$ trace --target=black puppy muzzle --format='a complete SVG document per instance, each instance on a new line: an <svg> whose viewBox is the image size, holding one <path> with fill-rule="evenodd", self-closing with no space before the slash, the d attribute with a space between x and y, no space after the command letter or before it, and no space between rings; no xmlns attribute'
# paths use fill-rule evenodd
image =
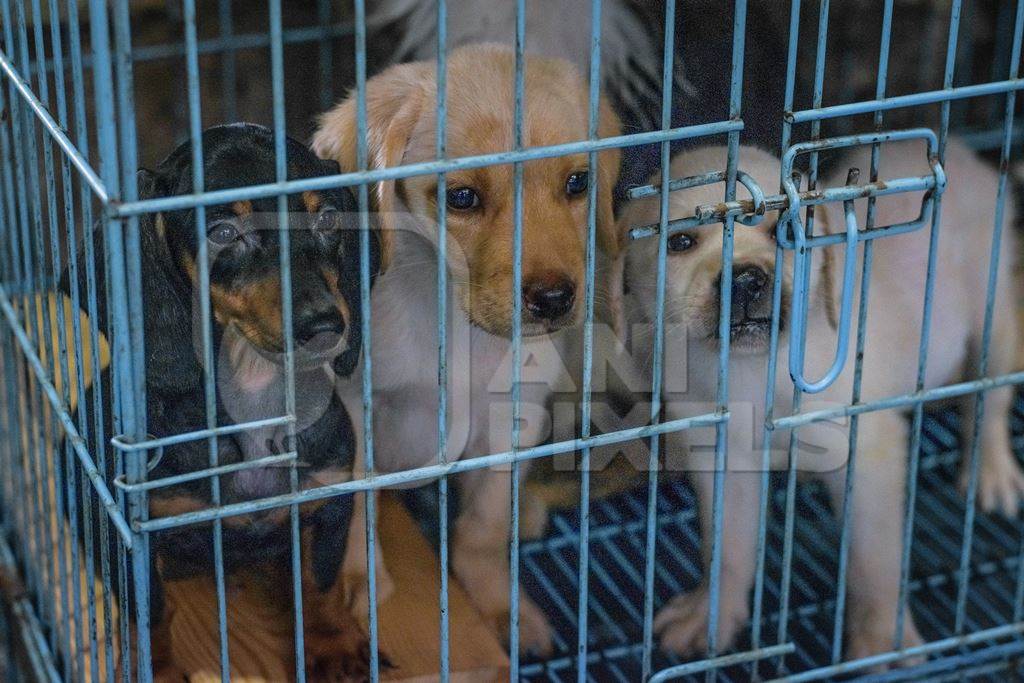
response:
<svg viewBox="0 0 1024 683"><path fill-rule="evenodd" d="M730 303L730 339L731 343L742 342L755 342L767 339L771 332L773 286L771 277L764 269L757 265L736 263L733 270ZM722 299L722 279L720 274L717 283L717 294L720 310ZM718 330L716 326L715 336L718 337Z"/></svg>

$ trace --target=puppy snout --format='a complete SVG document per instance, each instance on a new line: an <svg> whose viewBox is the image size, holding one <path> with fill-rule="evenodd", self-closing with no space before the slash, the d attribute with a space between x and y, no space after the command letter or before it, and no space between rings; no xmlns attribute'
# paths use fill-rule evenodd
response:
<svg viewBox="0 0 1024 683"><path fill-rule="evenodd" d="M537 318L547 320L557 320L571 311L575 302L575 285L567 277L559 275L550 275L529 281L523 286L523 301L528 311Z"/></svg>
<svg viewBox="0 0 1024 683"><path fill-rule="evenodd" d="M740 322L756 313L755 309L763 302L767 294L770 279L767 273L759 266L737 264L734 270L731 291L731 319L733 323ZM721 286L721 278L719 278L719 286Z"/></svg>
<svg viewBox="0 0 1024 683"><path fill-rule="evenodd" d="M337 309L333 307L329 309L316 309L303 314L297 321L295 332L296 338L304 347L310 344L323 345L325 350L336 346L340 337L344 334L347 325L341 314Z"/></svg>
<svg viewBox="0 0 1024 683"><path fill-rule="evenodd" d="M757 266L752 265L741 268L732 274L732 310L734 315L737 310L746 313L752 304L759 303L765 294L765 289L768 284L768 273Z"/></svg>

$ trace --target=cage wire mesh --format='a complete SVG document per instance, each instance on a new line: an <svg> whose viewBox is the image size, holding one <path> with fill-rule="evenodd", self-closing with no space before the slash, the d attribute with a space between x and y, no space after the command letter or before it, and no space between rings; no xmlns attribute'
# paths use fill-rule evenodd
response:
<svg viewBox="0 0 1024 683"><path fill-rule="evenodd" d="M247 120L269 123L280 146L285 132L308 140L316 116L386 65L405 26L401 16L381 20L363 0L250 1L0 0L2 30L0 307L3 312L0 489L3 680L113 680L117 673L147 681L150 672L148 568L152 535L191 519L149 520L141 484L160 450L144 427L145 370L135 344L142 336L138 222L151 212L213 205L202 193L154 204L140 199L134 169L155 164L177 142L217 123ZM872 131L930 127L941 140L952 130L997 162L1004 177L1014 171L1022 128L1014 119L1024 2L800 2L632 2L669 66L644 84L602 84L620 107L627 135L610 141L581 140L554 151L523 149L481 157L476 165L510 163L616 146L628 149L621 189L639 187L679 149L727 137L733 152L741 140L785 152L798 142ZM641 476L625 491L590 497L585 476L582 503L554 511L542 539L513 541L513 572L553 626L554 652L541 660L512 646L509 676L523 680L664 680L680 677L828 679L867 672L833 662L840 529L820 488L800 485L793 496L785 471L771 475L759 643L745 633L729 655L688 662L660 651L651 636L651 611L702 580L700 534L693 492L682 478ZM954 413L940 409L923 414L918 469L910 476L917 493L908 585L910 608L926 641L926 663L877 675L878 680L973 678L1001 681L1021 676L1023 565L1020 521L972 512L956 488L961 428ZM444 482L407 496L447 562L448 490ZM323 500L454 471L439 468L344 484L317 494ZM497 455L502 463L572 452L593 440L517 449ZM367 185L387 176L359 171L329 178L315 187L350 186L359 193L366 222ZM114 284L60 298L62 275L80 270ZM279 172L276 184L239 190L253 199L308 189ZM660 433L694 423L597 436L607 443L643 438L655 449ZM217 573L219 656L228 664L223 568ZM390 178L452 170L441 134L435 167L394 170ZM1011 422L1018 456L1024 449L1024 402L1019 395ZM370 588L370 650L377 646L376 589ZM722 169L727 202L736 198L737 168ZM447 620L444 612L439 668L448 677ZM213 499L202 520L219 525L224 513ZM104 235L105 254L88 251L93 229ZM295 495L266 504L297 511ZM187 437L211 441L223 424ZM514 41L521 53L526 25L518 22ZM741 213L707 217L731 226ZM786 538L788 506L796 511L790 540ZM371 678L389 674L373 656ZM307 677L300 657L289 676ZM701 424L722 429L720 412ZM792 541L792 574L782 551ZM444 20L447 5L441 0L433 13ZM997 381L1019 385L1020 373ZM962 394L990 387L964 385Z"/></svg>

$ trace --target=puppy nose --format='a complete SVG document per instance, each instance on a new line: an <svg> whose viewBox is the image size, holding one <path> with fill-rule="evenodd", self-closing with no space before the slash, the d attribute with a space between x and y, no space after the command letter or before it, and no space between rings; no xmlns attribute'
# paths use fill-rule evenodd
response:
<svg viewBox="0 0 1024 683"><path fill-rule="evenodd" d="M732 315L742 317L746 314L748 306L760 300L764 294L769 280L768 274L762 268L755 266L740 266L734 271L732 289Z"/></svg>
<svg viewBox="0 0 1024 683"><path fill-rule="evenodd" d="M311 311L300 318L296 327L296 337L299 342L304 344L323 334L329 334L333 337L340 337L345 331L346 327L345 322L338 310L327 310Z"/></svg>
<svg viewBox="0 0 1024 683"><path fill-rule="evenodd" d="M570 280L563 276L548 276L529 281L523 286L523 300L529 312L539 319L554 320L566 314L572 309L575 299L575 286Z"/></svg>

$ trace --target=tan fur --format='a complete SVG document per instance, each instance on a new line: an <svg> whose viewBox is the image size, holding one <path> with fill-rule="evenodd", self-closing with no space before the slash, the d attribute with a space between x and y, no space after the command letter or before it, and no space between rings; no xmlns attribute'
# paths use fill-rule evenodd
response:
<svg viewBox="0 0 1024 683"><path fill-rule="evenodd" d="M169 496L153 496L149 503L149 514L154 519L207 510L212 507L211 502L185 494L173 494ZM283 525L287 520L290 511L284 507L272 509L261 514L261 521L270 525ZM243 529L252 526L254 517L250 515L235 515L224 518L224 525L229 528ZM303 505L302 512L308 512L307 507Z"/></svg>
<svg viewBox="0 0 1024 683"><path fill-rule="evenodd" d="M348 303L340 290L338 273L331 269L324 268L320 270L322 276L328 284L328 288L334 298L335 305L347 325L351 319L351 313Z"/></svg>
<svg viewBox="0 0 1024 683"><path fill-rule="evenodd" d="M316 213L319 209L322 203L322 198L319 193L311 191L302 192L303 203L308 213Z"/></svg>
<svg viewBox="0 0 1024 683"><path fill-rule="evenodd" d="M320 126L313 139L312 146L319 157L337 160L343 171L353 171L371 168L384 168L398 165L403 150L411 135L412 128L421 109L421 87L427 76L428 70L425 64L405 64L393 67L370 81L367 86L366 109L366 156L361 165L358 158L357 100L350 96L335 108L320 117ZM374 189L374 204L381 217L382 269L386 269L390 260L392 231L397 227L393 224L395 182L377 183Z"/></svg>
<svg viewBox="0 0 1024 683"><path fill-rule="evenodd" d="M225 327L233 327L255 348L273 352L282 352L285 347L283 332L281 306L281 283L279 274L267 273L266 277L238 287L227 288L211 283L209 290L212 311L218 324ZM326 269L320 273L327 281L336 307L347 324L351 319L351 311L339 287L337 274ZM195 289L198 284L198 270L194 259L190 255L182 253L178 258Z"/></svg>
<svg viewBox="0 0 1024 683"><path fill-rule="evenodd" d="M223 326L235 325L245 338L259 348L271 351L281 351L284 347L280 301L280 278L272 273L265 278L235 290L227 289L211 283L209 291L212 310L217 323ZM197 288L199 275L196 262L189 254L181 253L179 259L194 288Z"/></svg>
<svg viewBox="0 0 1024 683"><path fill-rule="evenodd" d="M228 289L211 284L210 289L211 303L218 323L225 326L235 324L245 336L260 348L267 350L279 351L284 348L282 331L281 304L281 287L280 278L274 274L241 288Z"/></svg>
<svg viewBox="0 0 1024 683"><path fill-rule="evenodd" d="M232 203L232 209L237 216L241 218L245 218L251 215L253 211L253 207L251 202L247 200L240 200Z"/></svg>
<svg viewBox="0 0 1024 683"><path fill-rule="evenodd" d="M151 517L159 518L200 511L208 507L209 503L197 498L185 495L159 496L153 495L149 503L149 512Z"/></svg>
<svg viewBox="0 0 1024 683"><path fill-rule="evenodd" d="M1010 254L1016 256L1017 260L1015 266L1015 278L1017 285L1017 323L1019 331L1024 335L1024 253L1019 249L1017 254ZM1016 368L1019 370L1024 370L1024 342L1019 347L1016 362Z"/></svg>
<svg viewBox="0 0 1024 683"><path fill-rule="evenodd" d="M302 594L305 658L308 677L312 680L334 681L348 678L357 679L367 675L366 668L369 657L368 643L352 613L346 606L351 587L347 586L340 566L332 585L322 593L318 587L311 560L313 556L313 529L307 528L302 531Z"/></svg>

